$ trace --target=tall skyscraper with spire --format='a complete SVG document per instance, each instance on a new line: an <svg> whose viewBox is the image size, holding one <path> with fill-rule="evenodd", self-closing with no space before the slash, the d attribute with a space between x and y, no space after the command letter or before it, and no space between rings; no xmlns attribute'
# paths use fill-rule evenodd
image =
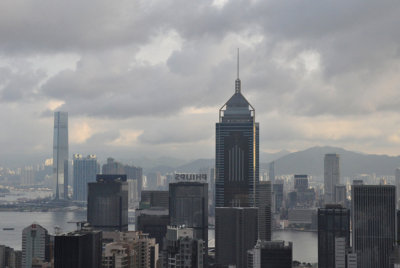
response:
<svg viewBox="0 0 400 268"><path fill-rule="evenodd" d="M69 153L68 140L68 112L54 112L54 126L53 149L53 173L55 185L54 190L55 199L68 199L68 177L65 173L66 169L66 165L68 165L68 157Z"/></svg>
<svg viewBox="0 0 400 268"><path fill-rule="evenodd" d="M255 110L251 104L245 99L241 92L241 81L239 77L239 54L238 52L237 73L237 78L235 82L235 91L232 97L223 105L219 111L219 121L216 125L216 207L227 207L236 206L249 207L256 206L256 196L257 186L259 182L259 125L255 120Z"/></svg>

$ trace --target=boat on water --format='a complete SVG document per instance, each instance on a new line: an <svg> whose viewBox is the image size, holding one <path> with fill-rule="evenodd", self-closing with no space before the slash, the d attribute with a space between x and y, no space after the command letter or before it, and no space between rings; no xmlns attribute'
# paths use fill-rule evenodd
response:
<svg viewBox="0 0 400 268"><path fill-rule="evenodd" d="M13 229L15 228L10 227L6 227L2 229L5 231L15 230Z"/></svg>

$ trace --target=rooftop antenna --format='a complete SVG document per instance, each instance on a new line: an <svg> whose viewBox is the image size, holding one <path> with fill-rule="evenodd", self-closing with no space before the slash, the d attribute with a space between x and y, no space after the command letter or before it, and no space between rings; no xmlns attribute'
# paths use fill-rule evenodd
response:
<svg viewBox="0 0 400 268"><path fill-rule="evenodd" d="M239 79L239 47L237 50L237 79Z"/></svg>
<svg viewBox="0 0 400 268"><path fill-rule="evenodd" d="M240 93L241 91L241 82L239 76L239 47L237 50L237 78L235 82L235 93Z"/></svg>

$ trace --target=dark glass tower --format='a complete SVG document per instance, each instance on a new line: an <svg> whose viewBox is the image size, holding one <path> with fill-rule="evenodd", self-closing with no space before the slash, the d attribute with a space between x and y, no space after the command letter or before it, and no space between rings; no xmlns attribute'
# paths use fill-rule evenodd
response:
<svg viewBox="0 0 400 268"><path fill-rule="evenodd" d="M259 180L259 124L255 122L255 110L241 93L241 82L238 76L235 82L235 92L231 98L227 101L219 111L219 121L216 125L216 207L221 207L240 206L245 207L250 206L256 206L256 190Z"/></svg>
<svg viewBox="0 0 400 268"><path fill-rule="evenodd" d="M350 213L349 209L344 208L338 204L329 204L322 208L318 209L318 267L333 268L338 267L335 264L335 238L340 237L345 238L346 248L350 248Z"/></svg>
<svg viewBox="0 0 400 268"><path fill-rule="evenodd" d="M354 251L357 253L358 267L369 268L377 267L384 268L390 268L389 260L396 238L396 189L394 185L352 185L352 242Z"/></svg>
<svg viewBox="0 0 400 268"><path fill-rule="evenodd" d="M95 229L106 231L128 231L128 185L126 175L107 175L99 174L95 177L97 182L88 183L88 194L87 215L87 219L91 226Z"/></svg>

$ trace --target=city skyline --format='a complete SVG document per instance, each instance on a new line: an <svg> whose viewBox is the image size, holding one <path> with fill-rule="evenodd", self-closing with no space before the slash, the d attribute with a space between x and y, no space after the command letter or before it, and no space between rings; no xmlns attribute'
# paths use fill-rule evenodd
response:
<svg viewBox="0 0 400 268"><path fill-rule="evenodd" d="M314 1L303 1L293 5L271 1L209 1L181 5L180 1L141 3L117 3L99 2L83 5L73 0L58 7L45 1L42 6L7 1L0 4L2 22L0 32L5 41L0 45L1 66L0 73L0 112L4 130L0 138L0 162L22 161L27 162L38 157L45 158L51 154L51 116L54 111L61 110L70 112L70 152L95 153L100 157L106 152L118 158L125 158L133 153L146 156L160 155L209 157L213 155L213 123L218 119L214 112L230 92L232 79L235 75L235 48L241 48L241 73L249 100L257 109L257 120L262 126L260 140L260 152L285 150L296 151L316 145L330 145L357 151L398 155L400 145L398 73L400 57L396 52L398 41L397 15L400 7L397 3L382 3L358 1L347 7L338 2L325 5ZM55 19L63 20L63 30L51 26ZM175 19L164 21L159 13ZM372 10L386 16L373 16ZM303 13L294 10L309 10Z"/></svg>

